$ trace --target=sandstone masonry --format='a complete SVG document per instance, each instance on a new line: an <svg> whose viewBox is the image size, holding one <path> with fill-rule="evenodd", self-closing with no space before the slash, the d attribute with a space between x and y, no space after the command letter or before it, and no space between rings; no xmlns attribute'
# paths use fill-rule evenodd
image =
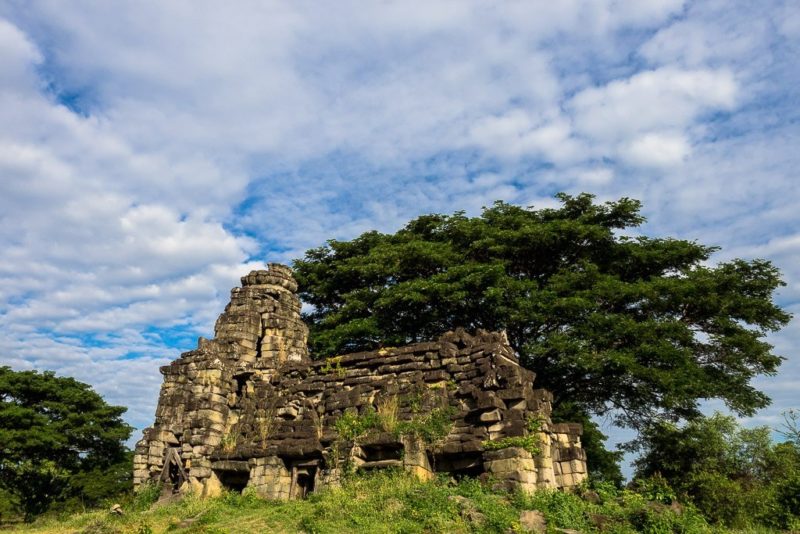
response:
<svg viewBox="0 0 800 534"><path fill-rule="evenodd" d="M242 288L233 288L230 302L217 321L214 340L199 339L198 347L161 369L164 378L154 424L137 444L134 459L134 486L161 480L169 491L215 495L225 488L236 490L251 488L262 496L275 499L301 498L313 490L337 483L346 471L397 467L427 478L440 471L459 476L490 476L506 487L531 491L537 488L570 488L586 478L585 454L580 443L580 424L553 424L550 419L552 395L544 389L533 389L534 373L521 367L503 334L480 331L471 336L462 330L446 333L436 341L312 361L307 352L307 327L302 321L296 283L288 267L270 263L267 270L254 271L242 278Z"/></svg>

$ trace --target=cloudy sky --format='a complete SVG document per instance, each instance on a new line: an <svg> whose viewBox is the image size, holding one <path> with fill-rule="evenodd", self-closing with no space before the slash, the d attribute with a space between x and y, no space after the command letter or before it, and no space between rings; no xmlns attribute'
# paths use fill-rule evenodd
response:
<svg viewBox="0 0 800 534"><path fill-rule="evenodd" d="M769 257L782 269L788 285L778 299L790 312L800 312L800 191L796 180L800 167L800 6L792 2L633 0L354 2L52 1L0 0L0 363L19 369L52 369L90 383L111 401L129 406L129 422L140 428L151 422L160 379L157 368L208 335L238 277L266 261L288 261L330 238L351 238L368 229L393 231L418 213L464 211L474 215L497 198L524 205L549 206L556 191L593 193L603 200L629 196L643 200L647 235L680 237L723 246L716 259ZM797 320L771 340L787 360L779 376L757 381L776 401L748 424L777 424L781 410L800 406L800 324Z"/></svg>

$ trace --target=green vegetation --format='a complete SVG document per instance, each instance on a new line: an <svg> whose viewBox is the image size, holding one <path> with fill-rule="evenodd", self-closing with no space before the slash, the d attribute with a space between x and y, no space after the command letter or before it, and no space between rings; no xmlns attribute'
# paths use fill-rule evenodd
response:
<svg viewBox="0 0 800 534"><path fill-rule="evenodd" d="M120 419L126 408L109 405L87 385L70 378L55 376L53 372L14 371L7 367L0 367L0 489L9 497L0 506L4 516L10 515L9 508L21 513L27 521L55 506L65 509L91 506L130 487L132 467L130 454L123 445L133 429Z"/></svg>
<svg viewBox="0 0 800 534"><path fill-rule="evenodd" d="M435 408L424 414L415 413L411 420L396 420L396 411L392 415L387 415L368 406L359 415L351 410L346 411L335 423L335 427L340 438L345 441L353 441L367 434L371 431L385 431L390 432L397 436L404 435L413 435L418 437L428 444L433 444L445 438L452 428L451 418L454 412L451 407Z"/></svg>
<svg viewBox="0 0 800 534"><path fill-rule="evenodd" d="M530 454L535 456L541 452L539 440L536 436L530 435L525 436L508 437L497 440L490 440L484 441L482 445L485 450L499 450L511 447L519 447L529 452Z"/></svg>
<svg viewBox="0 0 800 534"><path fill-rule="evenodd" d="M398 421L396 427L396 434L412 435L417 437L428 444L436 444L445 438L451 431L453 424L451 418L454 413L454 409L450 406L443 408L435 408L424 414L415 414L410 421Z"/></svg>
<svg viewBox="0 0 800 534"><path fill-rule="evenodd" d="M665 487L672 487L677 494L690 501L712 522L735 528L757 525L800 531L800 440L794 439L778 444L772 442L769 427L746 429L739 427L734 418L717 413L711 417L695 419L681 427L666 422L653 425L643 432L640 441L645 453L637 462L637 476L649 480L661 476Z"/></svg>
<svg viewBox="0 0 800 534"><path fill-rule="evenodd" d="M487 440L482 443L484 450L499 450L511 447L520 447L528 452L533 456L537 456L541 451L541 445L538 436L535 434L541 429L541 420L533 418L528 421L526 427L527 435L523 436L507 437L496 440Z"/></svg>
<svg viewBox="0 0 800 534"><path fill-rule="evenodd" d="M293 264L302 299L314 307L307 316L313 353L322 356L432 339L452 328L505 330L525 365L537 373L537 385L553 391L556 407L568 401L585 414L614 414L620 424L640 428L655 420L697 417L701 399L719 398L738 414L751 414L770 400L750 384L755 376L775 373L781 361L763 337L787 324L789 316L772 302L775 289L783 285L778 270L766 260L733 260L710 267L715 248L680 239L625 236L643 222L639 202L626 198L600 205L588 194L575 196L559 195L561 207L550 209L528 209L499 202L476 217L434 214L417 217L393 235L370 231L350 241L329 241L325 246L311 250Z"/></svg>
<svg viewBox="0 0 800 534"><path fill-rule="evenodd" d="M609 483L584 492L584 496L553 491L541 491L532 495L510 494L492 490L489 485L470 479L455 482L444 477L425 482L401 472L382 471L348 477L341 488L321 491L302 501L268 502L249 494L228 493L218 498L205 500L189 497L177 502L146 509L143 505L151 501L151 496L121 503L125 514L117 515L104 510L65 517L46 517L19 531L44 534L69 532L110 534L151 532L200 533L302 532L324 534L355 533L494 533L521 532L520 513L525 510L539 510L548 521L548 532L556 533L556 529L575 529L584 533L607 532L618 534L641 532L656 534L729 532L722 527L710 527L691 505L668 504L651 498L647 493L616 489Z"/></svg>
<svg viewBox="0 0 800 534"><path fill-rule="evenodd" d="M226 453L230 453L234 452L238 444L239 435L234 428L230 428L222 436L220 442L220 448L222 452Z"/></svg>
<svg viewBox="0 0 800 534"><path fill-rule="evenodd" d="M345 441L351 442L373 430L378 430L383 427L381 418L375 410L370 407L366 407L360 415L351 409L347 411L336 421L335 426L340 438Z"/></svg>
<svg viewBox="0 0 800 534"><path fill-rule="evenodd" d="M326 358L324 366L319 370L325 374L334 374L340 377L344 376L345 370L341 364L341 356L337 356L333 357Z"/></svg>

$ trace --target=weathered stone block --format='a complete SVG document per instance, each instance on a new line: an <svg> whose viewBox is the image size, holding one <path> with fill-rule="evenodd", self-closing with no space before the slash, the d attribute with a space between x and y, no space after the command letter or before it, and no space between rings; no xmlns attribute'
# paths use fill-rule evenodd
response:
<svg viewBox="0 0 800 534"><path fill-rule="evenodd" d="M507 458L509 459L496 460L484 462L484 466L487 471L494 473L501 473L522 470L534 471L536 468L532 459L518 458Z"/></svg>
<svg viewBox="0 0 800 534"><path fill-rule="evenodd" d="M483 455L486 460L494 460L516 458L531 459L532 457L528 451L520 447L508 447L496 450L488 451Z"/></svg>
<svg viewBox="0 0 800 534"><path fill-rule="evenodd" d="M502 472L502 478L505 480L510 480L527 484L534 484L538 481L538 477L536 472L527 470L518 470L516 471Z"/></svg>
<svg viewBox="0 0 800 534"><path fill-rule="evenodd" d="M570 460L569 463L572 473L582 473L586 472L586 463L578 460Z"/></svg>
<svg viewBox="0 0 800 534"><path fill-rule="evenodd" d="M212 473L211 468L207 467L201 467L195 466L189 469L189 475L199 479L201 478L205 478L209 477Z"/></svg>
<svg viewBox="0 0 800 534"><path fill-rule="evenodd" d="M478 416L480 421L486 423L493 423L498 422L502 420L502 416L500 410L497 409L482 413Z"/></svg>

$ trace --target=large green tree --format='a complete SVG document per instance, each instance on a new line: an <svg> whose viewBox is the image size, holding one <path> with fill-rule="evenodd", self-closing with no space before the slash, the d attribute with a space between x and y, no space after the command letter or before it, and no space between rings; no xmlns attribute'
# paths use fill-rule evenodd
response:
<svg viewBox="0 0 800 534"><path fill-rule="evenodd" d="M111 484L100 475L105 472L119 472L119 465L125 465L126 473L130 472L124 443L133 429L120 418L127 408L108 405L90 386L67 377L57 377L53 372L14 371L8 367L0 367L0 486L15 497L27 520L47 510L54 501L72 499L92 504L99 498L96 491L85 491L93 485L86 482L93 480L111 492L120 490L126 484L124 479Z"/></svg>
<svg viewBox="0 0 800 534"><path fill-rule="evenodd" d="M773 302L773 293L782 283L778 270L766 260L737 260L714 264L710 258L717 248L679 239L635 236L633 230L643 222L639 202L627 198L598 204L591 195L561 196L558 208L532 209L498 202L474 218L464 214L419 216L393 235L370 231L350 241L331 241L294 262L302 299L314 307L306 316L311 328L310 342L316 357L435 338L444 331L457 327L505 330L522 363L537 373L537 384L553 391L557 406L568 400L588 414L614 414L618 423L638 428L651 420L697 417L701 399L718 398L739 414L751 414L770 400L750 383L757 375L775 373L781 361L763 337L785 325L790 317Z"/></svg>

